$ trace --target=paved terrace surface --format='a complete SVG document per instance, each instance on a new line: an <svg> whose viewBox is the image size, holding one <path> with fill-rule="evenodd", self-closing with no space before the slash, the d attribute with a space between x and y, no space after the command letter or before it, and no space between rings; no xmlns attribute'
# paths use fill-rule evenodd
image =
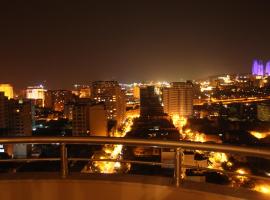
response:
<svg viewBox="0 0 270 200"><path fill-rule="evenodd" d="M200 198L200 200L207 199L231 200L246 199L258 199L269 200L270 196L241 188L232 188L225 186L207 183L200 183L185 181L180 188L176 188L173 184L173 179L168 177L147 176L124 174L119 175L119 174L108 175L102 174L90 174L72 173L65 179L61 179L58 173L34 173L0 174L0 198L5 200L10 199L25 199L29 200L34 199L48 200L57 199L63 199L67 200L72 199L127 199L131 200L140 199L193 199Z"/></svg>

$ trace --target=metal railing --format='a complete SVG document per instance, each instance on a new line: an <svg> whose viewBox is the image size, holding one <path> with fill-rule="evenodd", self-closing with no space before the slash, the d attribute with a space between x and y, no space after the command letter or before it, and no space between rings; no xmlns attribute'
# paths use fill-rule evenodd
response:
<svg viewBox="0 0 270 200"><path fill-rule="evenodd" d="M60 146L60 158L42 158L4 159L0 159L0 163L3 162L21 162L44 161L60 161L61 165L61 169L60 173L62 178L66 178L68 175L68 161L105 161L112 162L133 163L147 165L168 165L167 163L146 161L123 160L115 159L102 159L80 158L68 158L66 145L69 144L120 144L128 146L141 146L148 147L167 148L171 148L175 149L174 176L175 184L178 188L180 185L182 180L181 173L183 167L202 169L221 172L225 174L234 175L238 175L245 176L253 178L266 180L270 181L270 178L259 176L247 174L240 174L235 172L231 172L222 170L199 167L195 166L183 165L182 161L183 151L186 150L197 150L219 152L241 154L241 155L258 157L268 159L270 159L270 149L263 149L230 145L207 143L180 141L153 140L137 139L133 139L110 137L2 137L0 140L0 144L53 144L58 143Z"/></svg>

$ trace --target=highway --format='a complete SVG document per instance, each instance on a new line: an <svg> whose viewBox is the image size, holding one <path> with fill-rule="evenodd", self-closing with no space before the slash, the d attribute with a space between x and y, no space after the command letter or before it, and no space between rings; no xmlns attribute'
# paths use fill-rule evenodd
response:
<svg viewBox="0 0 270 200"><path fill-rule="evenodd" d="M239 98L222 99L217 99L213 98L206 100L198 100L196 99L193 105L202 105L206 103L220 103L224 104L239 103L247 103L258 102L268 100L270 100L270 96L265 96L267 97L255 97ZM198 102L199 101L201 102Z"/></svg>

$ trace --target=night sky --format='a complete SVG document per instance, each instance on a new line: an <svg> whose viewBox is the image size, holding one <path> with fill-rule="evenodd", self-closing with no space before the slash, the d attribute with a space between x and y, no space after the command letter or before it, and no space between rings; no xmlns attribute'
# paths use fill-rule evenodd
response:
<svg viewBox="0 0 270 200"><path fill-rule="evenodd" d="M161 80L176 81L187 79L203 78L212 75L224 73L241 73L250 72L251 64L254 58L270 60L270 1L265 0L243 1L238 0L214 1L179 1L175 3L168 1L161 3L157 1L128 0L124 1L91 1L54 1L44 0L33 3L22 1L2 0L0 4L0 83L9 82L18 88L41 83L46 80L48 88L68 88L75 83L88 83L93 80L109 80L113 79L123 82L128 82L148 80Z"/></svg>

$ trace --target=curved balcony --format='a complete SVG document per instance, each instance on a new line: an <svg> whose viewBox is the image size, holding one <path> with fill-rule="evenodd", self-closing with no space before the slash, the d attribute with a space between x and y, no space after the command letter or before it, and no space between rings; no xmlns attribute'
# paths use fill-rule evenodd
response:
<svg viewBox="0 0 270 200"><path fill-rule="evenodd" d="M60 157L48 158L31 158L1 159L0 163L26 163L50 161L60 162L60 168L59 172L40 172L0 173L0 186L1 190L0 195L1 199L83 199L87 198L100 199L183 199L196 199L194 198L209 199L269 199L270 194L265 194L243 188L237 188L207 183L196 182L189 180L183 179L182 172L183 168L194 168L209 171L213 171L234 176L247 177L265 181L270 181L269 177L242 173L225 171L218 169L213 169L197 166L185 165L183 152L187 150L214 151L214 152L235 153L240 155L258 157L266 159L270 159L270 151L266 149L251 148L227 145L177 141L144 140L136 139L93 137L8 137L0 139L0 144L56 144L60 146ZM143 165L154 165L161 166L165 164L161 162L115 159L79 158L69 157L67 153L67 146L79 144L97 145L110 144L121 144L127 146L138 146L174 149L174 162L166 165L170 165L174 170L174 175L170 177L124 174L85 174L74 172L69 170L72 161L101 161L127 163L131 163Z"/></svg>

